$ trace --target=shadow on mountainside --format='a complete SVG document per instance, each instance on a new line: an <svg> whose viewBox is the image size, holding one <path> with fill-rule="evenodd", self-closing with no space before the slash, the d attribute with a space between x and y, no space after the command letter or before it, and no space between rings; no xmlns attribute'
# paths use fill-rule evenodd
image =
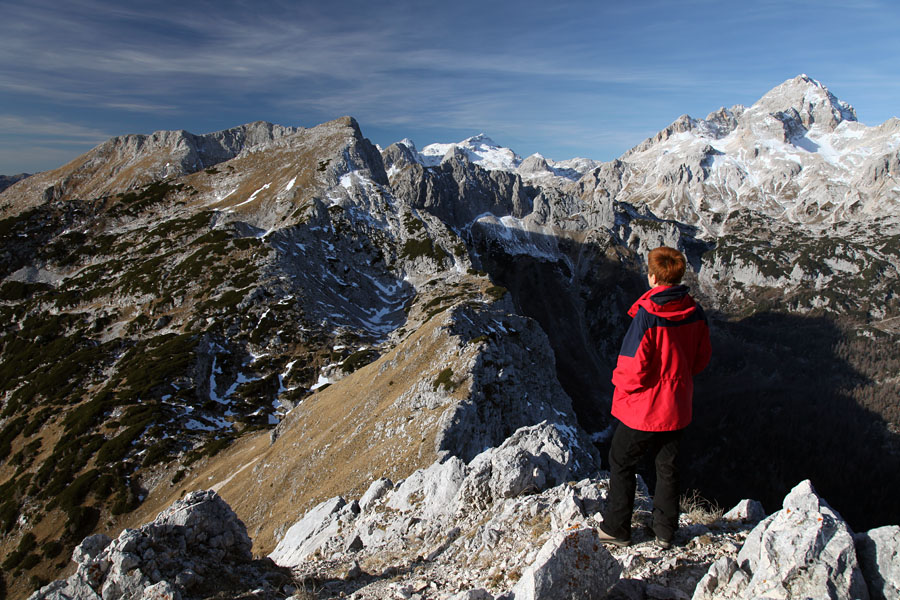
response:
<svg viewBox="0 0 900 600"><path fill-rule="evenodd" d="M571 399L580 423L587 431L603 431L609 424L609 401L612 395L611 375L619 345L629 322L626 312L632 303L645 289L644 277L623 264L629 257L618 260L607 257L608 245L588 244L538 233L517 230L516 250L512 253L504 241L505 227L478 223L479 231L473 231L476 247L482 266L494 282L508 289L519 312L537 321L548 337L555 355L557 376L562 386ZM559 252L555 260L550 260L546 252L549 247ZM524 252L524 244L535 249L537 256Z"/></svg>
<svg viewBox="0 0 900 600"><path fill-rule="evenodd" d="M811 479L818 492L859 532L880 525L900 523L900 450L900 436L890 432L882 416L862 406L854 397L854 390L884 386L853 367L837 348L848 343L848 334L828 318L764 312L739 320L707 308L713 339L713 357L709 368L695 379L694 421L685 439L682 489L694 489L728 509L744 497L760 500L769 513L779 508L786 493L802 479ZM588 431L600 431L610 422L611 372L629 320L626 311L647 286L634 257L613 254L605 241L595 244L517 230L511 252L510 233L497 226L485 226L472 237L483 266L495 282L510 290L518 311L536 320L547 334L555 355L557 377L570 398L580 423ZM538 249L558 248L557 260L522 253L524 242ZM866 350L871 356L875 342L851 334L854 345L874 345ZM652 468L646 468L645 477L652 487ZM599 448L605 460L608 448Z"/></svg>
<svg viewBox="0 0 900 600"><path fill-rule="evenodd" d="M765 312L735 322L713 319L713 359L708 370L696 378L694 418L685 446L686 465L684 487L698 489L728 507L745 497L761 500L769 513L778 509L784 496L799 481L809 478L819 493L859 532L880 525L900 523L900 508L896 502L900 489L900 436L890 433L882 416L861 406L852 396L853 388L872 383L834 351L847 335L828 318Z"/></svg>

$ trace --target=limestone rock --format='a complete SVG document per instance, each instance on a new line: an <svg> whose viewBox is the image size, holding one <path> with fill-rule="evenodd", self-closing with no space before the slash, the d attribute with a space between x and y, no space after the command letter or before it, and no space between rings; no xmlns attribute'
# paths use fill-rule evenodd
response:
<svg viewBox="0 0 900 600"><path fill-rule="evenodd" d="M96 534L87 537L73 550L72 561L78 564L83 564L87 563L94 558L108 546L113 540L104 534Z"/></svg>
<svg viewBox="0 0 900 600"><path fill-rule="evenodd" d="M187 597L206 597L218 594L240 594L234 588L265 586L264 582L276 569L266 573L265 564L258 568L252 566L251 543L244 526L227 504L214 491L197 491L189 494L158 515L157 519L137 529L126 529L114 540L99 534L88 537L76 548L72 558L77 564L76 573L66 579L54 582L31 595L31 600L108 600L119 599L144 600L180 600Z"/></svg>
<svg viewBox="0 0 900 600"><path fill-rule="evenodd" d="M761 503L755 500L743 499L733 508L724 515L724 519L731 521L740 521L746 523L758 523L766 517L765 511Z"/></svg>
<svg viewBox="0 0 900 600"><path fill-rule="evenodd" d="M578 480L598 468L591 454L582 448L575 433L571 428L553 423L543 422L533 426L520 428L498 448L488 450L473 459L469 466L469 472L460 489L457 508L464 511L470 503L485 505L499 499L515 497L527 493L534 493L570 480Z"/></svg>
<svg viewBox="0 0 900 600"><path fill-rule="evenodd" d="M360 510L364 511L372 505L376 501L383 497L385 493L386 493L393 488L393 484L389 479L381 478L373 482L359 501Z"/></svg>
<svg viewBox="0 0 900 600"><path fill-rule="evenodd" d="M464 591L451 596L449 600L494 600L494 596L489 592L483 588L478 588Z"/></svg>
<svg viewBox="0 0 900 600"><path fill-rule="evenodd" d="M587 597L601 597L615 584L621 573L621 567L618 562L600 542L596 531L592 527L570 531L557 532L540 550L535 560L512 590L515 600L548 600L579 599Z"/></svg>
<svg viewBox="0 0 900 600"><path fill-rule="evenodd" d="M855 536L857 556L868 586L870 597L874 600L887 600L893 598L900 598L900 526L895 525L877 528Z"/></svg>
<svg viewBox="0 0 900 600"><path fill-rule="evenodd" d="M269 556L275 563L284 566L293 566L298 564L315 551L325 542L336 534L338 529L338 516L340 512L348 503L341 497L334 497L319 504L304 515L302 519L292 526Z"/></svg>
<svg viewBox="0 0 900 600"><path fill-rule="evenodd" d="M418 470L397 486L386 503L389 507L403 511L415 510L416 514L422 517L432 517L448 510L456 494L466 475L466 466L459 458L452 456L443 462L437 462L426 468Z"/></svg>
<svg viewBox="0 0 900 600"><path fill-rule="evenodd" d="M810 482L806 480L797 485L786 497L781 510L762 521L750 534L735 561L725 560L715 563L698 585L693 600L740 598L830 598L841 599L868 598L865 582L857 562L852 533L838 513L816 494Z"/></svg>

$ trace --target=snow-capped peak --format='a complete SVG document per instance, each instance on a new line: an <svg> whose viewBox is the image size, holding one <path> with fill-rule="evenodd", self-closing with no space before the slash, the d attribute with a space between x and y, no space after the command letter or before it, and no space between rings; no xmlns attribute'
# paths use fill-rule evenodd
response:
<svg viewBox="0 0 900 600"><path fill-rule="evenodd" d="M396 144L405 146L415 154L419 153L415 144L410 138L405 138L401 140Z"/></svg>
<svg viewBox="0 0 900 600"><path fill-rule="evenodd" d="M747 110L745 114L748 119L758 120L768 116L797 118L807 130L815 125L832 132L841 122L857 120L854 108L846 102L840 100L818 81L802 73L794 78L786 81L771 90Z"/></svg>
<svg viewBox="0 0 900 600"><path fill-rule="evenodd" d="M434 166L440 163L444 156L455 148L462 151L471 162L489 170L497 170L514 171L521 162L521 158L511 149L500 146L483 132L459 142L446 144L436 143L425 146L419 154L420 160L427 166Z"/></svg>
<svg viewBox="0 0 900 600"><path fill-rule="evenodd" d="M447 153L455 149L462 151L470 161L488 170L514 171L523 160L517 154L508 148L504 148L482 132L460 142L445 144L429 144L417 153L420 161L426 166L432 167L439 164ZM405 140L401 142L415 152L415 145L410 141Z"/></svg>

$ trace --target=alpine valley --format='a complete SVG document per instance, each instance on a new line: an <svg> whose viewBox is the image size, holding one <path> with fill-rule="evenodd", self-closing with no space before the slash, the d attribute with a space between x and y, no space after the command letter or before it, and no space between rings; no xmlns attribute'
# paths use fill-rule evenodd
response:
<svg viewBox="0 0 900 600"><path fill-rule="evenodd" d="M178 130L115 137L54 171L4 178L0 211L0 587L11 597L34 598L498 598L565 598L559 581L573 582L597 598L892 597L900 585L900 270L900 119L870 127L818 82L802 74L776 87L751 106L725 107L700 120L685 115L612 162L521 157L484 136L419 149L408 139L377 149L350 116L307 129L257 122L202 136ZM685 439L685 512L675 550L660 550L636 533L635 546L607 551L596 543L594 529L605 501L611 376L632 303L647 287L642 270L648 250L663 244L681 248L691 264L685 281L706 310L713 336L713 361L696 380L693 422ZM647 521L647 498L641 498L635 524ZM732 510L724 517L700 497Z"/></svg>

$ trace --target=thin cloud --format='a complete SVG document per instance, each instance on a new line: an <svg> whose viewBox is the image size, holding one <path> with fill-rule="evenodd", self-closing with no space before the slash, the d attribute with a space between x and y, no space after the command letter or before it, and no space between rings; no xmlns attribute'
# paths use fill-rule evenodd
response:
<svg viewBox="0 0 900 600"><path fill-rule="evenodd" d="M114 102L110 102L103 105L110 108L135 112L150 113L169 113L177 110L176 106L158 105L156 104L142 103Z"/></svg>
<svg viewBox="0 0 900 600"><path fill-rule="evenodd" d="M0 115L0 134L18 136L34 136L52 138L56 140L82 143L87 142L99 142L114 136L96 129L67 122L57 121L47 118L27 118L16 115Z"/></svg>

